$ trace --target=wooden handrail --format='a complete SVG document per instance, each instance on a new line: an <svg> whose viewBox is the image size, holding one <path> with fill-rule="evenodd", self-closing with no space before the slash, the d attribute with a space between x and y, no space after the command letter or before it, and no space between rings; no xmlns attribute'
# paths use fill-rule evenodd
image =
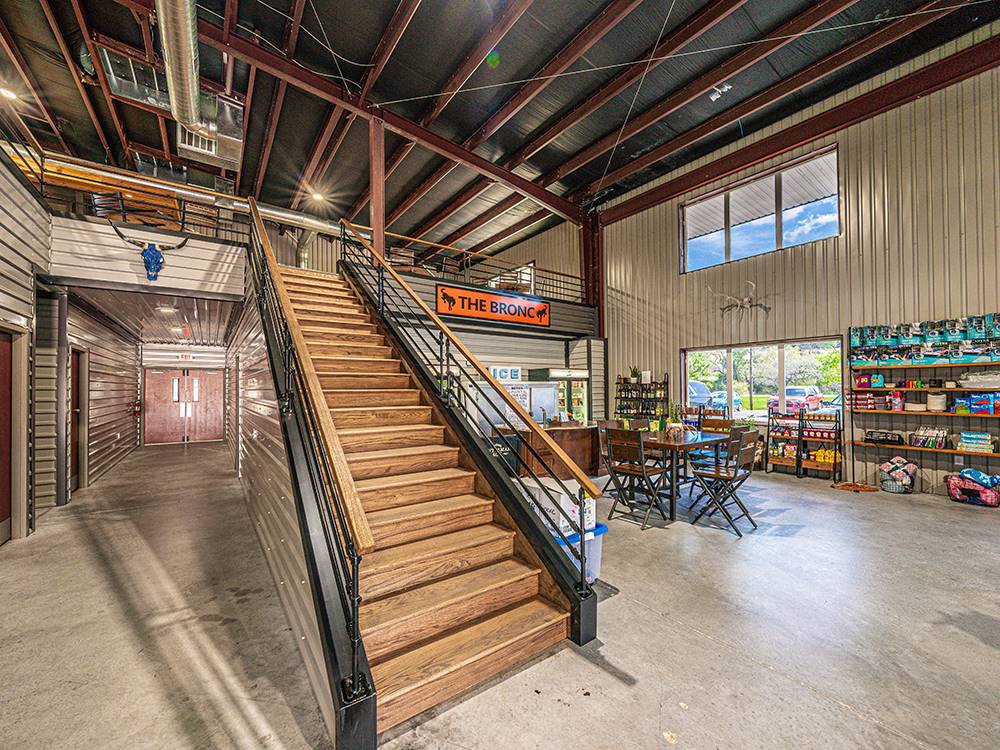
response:
<svg viewBox="0 0 1000 750"><path fill-rule="evenodd" d="M401 277L389 263L375 251L373 247L346 218L340 222L348 228L369 252L374 260L384 268L440 330L454 347L469 361L472 366L494 390L498 392L501 398L525 424L528 430L536 435L542 443L569 471L572 476L589 496L595 498L601 494L594 483L551 437L548 433L539 426L516 399L494 379L488 370L467 347Z"/></svg>
<svg viewBox="0 0 1000 750"><path fill-rule="evenodd" d="M320 437L326 450L336 491L343 505L347 522L355 547L360 555L374 548L374 539L331 415L316 371L308 350L307 343L299 325L274 253L257 208L256 202L251 196L249 200L250 212L264 251L269 271L273 279L283 313L295 348L299 355L299 361L310 399L316 408Z"/></svg>
<svg viewBox="0 0 1000 750"><path fill-rule="evenodd" d="M492 255L482 252L476 252L448 245L441 244L409 236L386 231L385 235L393 238L422 244L442 250L447 250L467 256L475 257L500 263L508 263L511 267L515 268L524 265L500 259L497 255ZM536 271L543 271L547 274L560 276L578 281L582 284L582 279L577 276L541 267L536 267ZM354 228L371 231L371 227L358 224L351 224Z"/></svg>

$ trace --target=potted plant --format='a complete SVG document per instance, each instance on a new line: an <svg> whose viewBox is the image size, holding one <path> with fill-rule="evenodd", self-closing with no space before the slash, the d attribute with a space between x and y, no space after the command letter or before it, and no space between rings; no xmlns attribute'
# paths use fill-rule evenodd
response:
<svg viewBox="0 0 1000 750"><path fill-rule="evenodd" d="M640 383L641 372L637 366L634 365L630 367L630 383Z"/></svg>

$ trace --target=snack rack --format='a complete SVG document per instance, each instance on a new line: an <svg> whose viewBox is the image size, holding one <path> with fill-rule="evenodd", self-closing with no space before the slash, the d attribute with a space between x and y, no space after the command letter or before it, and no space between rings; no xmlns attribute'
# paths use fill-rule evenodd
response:
<svg viewBox="0 0 1000 750"><path fill-rule="evenodd" d="M841 416L839 412L831 414L810 414L804 407L796 414L782 413L773 408L768 411L768 426L765 445L765 471L769 473L776 467L794 468L797 477L808 476L807 472L828 474L834 482L841 480L843 462L843 436ZM819 460L809 453L822 453L825 460ZM771 455L779 450L781 455Z"/></svg>

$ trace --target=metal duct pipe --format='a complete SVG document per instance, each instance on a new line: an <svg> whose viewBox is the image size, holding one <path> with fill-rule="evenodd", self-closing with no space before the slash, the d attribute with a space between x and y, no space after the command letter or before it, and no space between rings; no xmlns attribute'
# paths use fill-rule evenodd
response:
<svg viewBox="0 0 1000 750"><path fill-rule="evenodd" d="M110 178L118 182L159 191L168 191L179 199L245 214L249 214L249 203L243 199L188 185L182 185L147 177L123 170L96 165L84 160L45 151L45 165L58 165L100 178ZM258 202L258 209L263 219L322 234L339 236L341 229L339 222L320 218L308 214Z"/></svg>
<svg viewBox="0 0 1000 750"><path fill-rule="evenodd" d="M200 103L200 69L197 27L197 10L195 0L155 0L157 23L159 29L172 115L181 125L200 136L214 140L216 136L215 127L202 121Z"/></svg>

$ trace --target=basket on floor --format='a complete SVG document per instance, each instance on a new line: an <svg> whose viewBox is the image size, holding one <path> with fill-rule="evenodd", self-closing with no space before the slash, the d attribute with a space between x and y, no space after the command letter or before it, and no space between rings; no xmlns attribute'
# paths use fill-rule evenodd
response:
<svg viewBox="0 0 1000 750"><path fill-rule="evenodd" d="M905 484L894 479L888 472L879 471L879 479L880 487L883 491L896 494L909 494L913 492L913 483Z"/></svg>

